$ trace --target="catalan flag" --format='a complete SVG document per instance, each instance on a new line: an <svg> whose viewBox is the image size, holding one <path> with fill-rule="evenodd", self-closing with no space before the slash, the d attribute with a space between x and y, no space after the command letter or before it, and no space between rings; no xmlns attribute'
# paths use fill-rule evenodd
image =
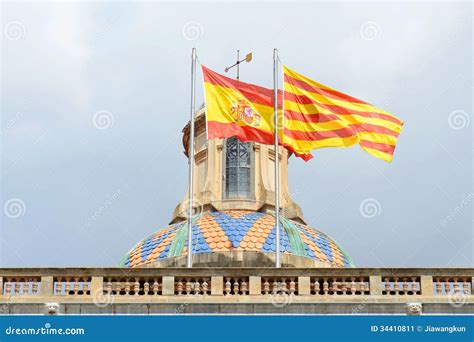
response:
<svg viewBox="0 0 474 342"><path fill-rule="evenodd" d="M273 90L247 83L224 76L213 71L202 65L204 85L208 139L219 138L226 138L234 136L243 142L250 141L259 142L265 144L273 144L274 139L273 126Z"/></svg>
<svg viewBox="0 0 474 342"><path fill-rule="evenodd" d="M311 158L310 150L326 147L346 147L358 144L368 153L388 162L392 161L397 140L403 125L403 121L392 115L368 103L340 92L306 77L284 66L284 117L283 142L306 160Z"/></svg>

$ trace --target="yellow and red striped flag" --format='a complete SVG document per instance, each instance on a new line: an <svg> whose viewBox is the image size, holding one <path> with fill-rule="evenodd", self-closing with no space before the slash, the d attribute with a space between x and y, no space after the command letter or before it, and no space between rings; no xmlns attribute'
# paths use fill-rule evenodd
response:
<svg viewBox="0 0 474 342"><path fill-rule="evenodd" d="M348 147L357 143L368 153L388 162L392 161L397 140L403 125L403 121L392 115L368 103L345 94L308 78L284 66L284 117L283 142L306 160L312 158L310 151L314 149L326 147Z"/></svg>
<svg viewBox="0 0 474 342"><path fill-rule="evenodd" d="M250 141L259 142L265 144L273 144L274 139L273 116L273 90L226 77L213 71L203 65L202 68L204 86L208 139L235 137L244 142Z"/></svg>

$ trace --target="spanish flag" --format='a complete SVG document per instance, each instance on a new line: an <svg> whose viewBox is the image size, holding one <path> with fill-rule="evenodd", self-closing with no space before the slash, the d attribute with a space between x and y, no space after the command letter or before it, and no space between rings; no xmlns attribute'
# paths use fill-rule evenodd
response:
<svg viewBox="0 0 474 342"><path fill-rule="evenodd" d="M310 150L326 147L346 147L358 144L368 153L388 162L392 161L397 140L403 125L403 121L392 115L368 103L340 92L306 77L284 66L284 117L283 142L306 160L311 158Z"/></svg>
<svg viewBox="0 0 474 342"><path fill-rule="evenodd" d="M273 90L229 78L213 71L202 65L204 86L208 139L235 137L244 142L251 141L267 144L273 144L274 140L273 117Z"/></svg>

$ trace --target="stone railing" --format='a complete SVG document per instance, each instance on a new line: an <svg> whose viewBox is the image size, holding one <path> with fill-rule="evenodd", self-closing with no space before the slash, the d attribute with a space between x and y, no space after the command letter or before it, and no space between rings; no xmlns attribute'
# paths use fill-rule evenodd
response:
<svg viewBox="0 0 474 342"><path fill-rule="evenodd" d="M390 269L282 268L149 268L133 269L111 268L44 268L40 269L0 269L0 313L44 313L44 306L57 305L59 313L138 313L148 314L192 312L221 313L232 313L233 307L240 313L268 313L277 312L300 313L396 313L405 312L410 305L414 313L422 307L424 313L474 313L473 277L474 269ZM130 311L131 305L142 305L139 309Z"/></svg>

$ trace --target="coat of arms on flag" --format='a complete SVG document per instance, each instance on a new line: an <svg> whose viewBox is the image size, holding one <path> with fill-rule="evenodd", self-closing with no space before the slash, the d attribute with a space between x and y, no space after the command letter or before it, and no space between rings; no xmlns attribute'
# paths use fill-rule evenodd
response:
<svg viewBox="0 0 474 342"><path fill-rule="evenodd" d="M234 118L235 122L244 121L245 123L254 127L258 127L260 123L260 114L256 113L249 103L244 99L238 99L238 101L232 102L231 113L232 117Z"/></svg>

